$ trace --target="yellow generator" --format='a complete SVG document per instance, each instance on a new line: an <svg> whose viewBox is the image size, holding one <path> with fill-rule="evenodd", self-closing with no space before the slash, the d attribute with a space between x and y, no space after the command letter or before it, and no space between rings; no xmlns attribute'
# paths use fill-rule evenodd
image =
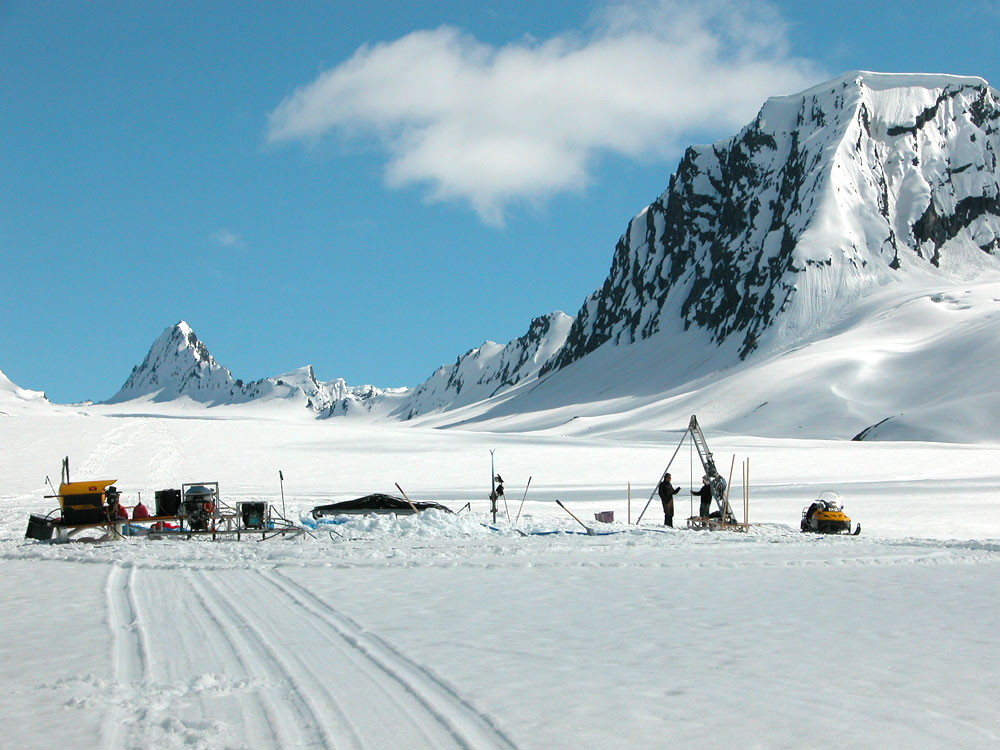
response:
<svg viewBox="0 0 1000 750"><path fill-rule="evenodd" d="M58 496L62 513L62 523L68 525L100 523L110 521L108 508L117 503L119 495L114 485L117 479L68 482L61 483ZM110 520L114 520L115 516L110 516Z"/></svg>
<svg viewBox="0 0 1000 750"><path fill-rule="evenodd" d="M843 512L843 503L838 493L831 491L824 491L810 505L803 509L800 530L806 532L833 534L851 534L851 519ZM860 534L861 528L859 523L853 533L855 535Z"/></svg>

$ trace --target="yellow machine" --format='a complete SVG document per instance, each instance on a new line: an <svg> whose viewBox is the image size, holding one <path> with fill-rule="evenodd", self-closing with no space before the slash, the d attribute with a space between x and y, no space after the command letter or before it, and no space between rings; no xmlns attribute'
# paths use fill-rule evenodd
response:
<svg viewBox="0 0 1000 750"><path fill-rule="evenodd" d="M108 520L107 507L110 502L117 499L118 494L114 487L116 479L102 480L67 482L60 483L58 497L62 513L62 523L67 524L87 524L100 523Z"/></svg>
<svg viewBox="0 0 1000 750"><path fill-rule="evenodd" d="M838 493L831 491L824 491L810 505L803 509L800 530L804 532L839 534L851 534L851 519L843 512L843 503ZM861 528L859 523L853 534L859 535Z"/></svg>

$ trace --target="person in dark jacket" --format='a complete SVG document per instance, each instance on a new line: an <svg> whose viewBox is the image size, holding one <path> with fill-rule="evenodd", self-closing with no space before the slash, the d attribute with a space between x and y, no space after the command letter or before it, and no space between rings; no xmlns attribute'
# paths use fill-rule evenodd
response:
<svg viewBox="0 0 1000 750"><path fill-rule="evenodd" d="M700 504L699 517L703 518L707 518L711 511L712 492L709 481L709 477L707 475L703 477L703 487L693 494L700 498Z"/></svg>
<svg viewBox="0 0 1000 750"><path fill-rule="evenodd" d="M657 488L659 496L661 500L665 518L664 524L669 527L673 527L674 501L674 496L682 490L673 487L671 481L671 474L667 473Z"/></svg>

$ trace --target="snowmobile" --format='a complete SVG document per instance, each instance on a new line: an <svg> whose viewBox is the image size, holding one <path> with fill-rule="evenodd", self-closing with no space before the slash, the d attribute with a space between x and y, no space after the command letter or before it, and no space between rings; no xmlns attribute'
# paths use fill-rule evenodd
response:
<svg viewBox="0 0 1000 750"><path fill-rule="evenodd" d="M833 534L851 534L851 520L843 511L843 503L838 493L831 491L824 491L810 505L803 509L800 530L806 532ZM860 534L861 529L860 522L854 531L853 535Z"/></svg>

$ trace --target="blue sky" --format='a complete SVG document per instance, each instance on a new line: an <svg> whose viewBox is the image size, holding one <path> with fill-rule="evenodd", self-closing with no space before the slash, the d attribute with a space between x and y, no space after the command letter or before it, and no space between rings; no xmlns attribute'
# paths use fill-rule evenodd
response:
<svg viewBox="0 0 1000 750"><path fill-rule="evenodd" d="M0 342L0 368L20 386L44 391L56 402L109 398L164 328L184 318L235 377L250 381L312 363L321 379L344 377L350 384L413 385L483 340L507 341L525 332L531 318L559 308L572 314L606 276L615 242L631 217L664 191L683 145L729 136L753 116L765 96L791 92L851 69L975 74L1000 84L1000 1L966 0L949 3L627 3L129 2L7 2L0 3Z"/></svg>

